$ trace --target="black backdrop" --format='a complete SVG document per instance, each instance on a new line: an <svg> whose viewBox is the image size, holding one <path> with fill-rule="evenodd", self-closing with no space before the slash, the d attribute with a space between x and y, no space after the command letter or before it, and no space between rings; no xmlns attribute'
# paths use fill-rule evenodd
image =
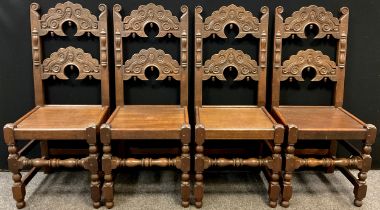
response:
<svg viewBox="0 0 380 210"><path fill-rule="evenodd" d="M193 105L193 38L194 34L193 25L194 9L197 4L204 7L203 16L209 15L221 6L233 3L242 6L259 16L260 6L267 5L270 9L269 71L271 69L273 16L275 6L282 5L285 9L284 16L290 15L292 11L297 10L302 6L314 4L324 7L337 15L341 6L348 6L350 10L349 37L344 107L364 121L380 127L380 71L378 67L380 63L380 40L377 36L380 31L379 27L380 13L378 9L380 5L380 1L376 0L359 1L355 0L320 0L274 1L265 0L251 1L221 1L209 0L195 1L191 0L183 1L177 1L107 0L94 0L90 1L75 0L98 15L97 4L104 3L108 6L109 16L109 34L112 35L112 6L116 3L121 4L125 14L136 8L141 4L152 2L163 5L167 9L172 10L174 15L180 16L180 5L185 4L189 6L190 28L190 68L189 107ZM29 15L29 4L33 1L19 0L1 0L0 9L0 125L16 120L34 106ZM51 103L77 104L84 103L92 104L100 103L100 88L99 83L93 80L89 81L52 81L48 80L45 84L47 101ZM150 81L148 83L134 82L126 84L126 99L128 104L173 104L179 102L177 83ZM223 83L217 82L213 85L206 81L204 93L204 102L210 104L250 104L255 103L254 82L242 82L235 84L229 82ZM331 84L315 84L305 83L300 85L294 84L287 84L281 91L282 102L286 104L318 104L325 105L331 103ZM222 40L206 40L204 50L204 59L223 48L231 46L240 49L256 58L257 53L257 41L248 39L240 41L226 40L227 45L221 46ZM44 42L44 54L48 55L60 47L65 47L70 44L81 47L97 56L97 50L99 46L97 39L81 42L76 38L46 38ZM134 53L153 44L171 54L175 58L179 57L178 49L175 44L169 45L178 41L145 39L133 44L127 41L128 49L125 56L129 58ZM302 42L296 40L291 42L286 42L284 58L300 49L318 45L319 49L335 59L333 40L329 42L308 40ZM110 35L110 48L111 102L114 108L114 82L113 57L113 41ZM7 168L6 160L8 152L4 143L0 140L0 169ZM373 149L374 167L380 169L380 144L375 144ZM50 0L37 0L43 12L57 3L64 1ZM0 130L0 137L4 136ZM194 113L190 113L191 119Z"/></svg>

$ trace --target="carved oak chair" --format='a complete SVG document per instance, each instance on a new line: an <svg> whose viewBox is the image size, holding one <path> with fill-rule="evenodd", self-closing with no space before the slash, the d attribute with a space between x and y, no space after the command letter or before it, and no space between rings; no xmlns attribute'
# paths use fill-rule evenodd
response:
<svg viewBox="0 0 380 210"><path fill-rule="evenodd" d="M265 175L269 182L269 205L276 208L278 197L280 192L279 177L281 170L281 145L283 141L284 128L274 120L265 108L266 96L267 43L268 37L268 28L269 10L266 6L261 8L262 15L260 20L253 16L251 12L247 11L242 7L233 5L224 6L203 21L201 14L202 10L201 6L196 7L195 12L195 111L196 115L195 138L196 147L195 162L195 169L196 173L194 190L196 207L201 208L204 191L203 171L208 168L214 166L222 167L229 166L239 167L243 166L254 167L263 167ZM258 88L257 105L243 106L202 105L202 87L203 81L211 79L226 80L223 72L233 66L238 71L237 76L234 81L246 79L250 79L258 81ZM231 159L221 158L212 159L204 155L204 148L203 144L205 141L222 140L258 140L265 141L273 155L263 158L235 158ZM258 39L259 39L259 54L258 63L243 51L230 48L213 55L203 65L203 39L216 35L222 38L226 38L224 31L225 27L229 26L234 23L238 28L239 32L235 38L242 38L249 34Z"/></svg>
<svg viewBox="0 0 380 210"><path fill-rule="evenodd" d="M103 191L106 207L113 208L113 189L112 170L121 167L149 167L153 166L164 167L176 167L182 171L181 193L182 197L182 206L187 207L189 203L190 188L189 181L190 159L189 151L190 133L190 126L188 120L188 51L188 6L182 6L181 10L183 14L179 21L169 10L165 10L162 6L150 3L146 5L141 5L122 20L120 5L116 4L113 9L114 32L115 62L116 103L117 107L109 119L101 128L101 141L104 145L103 150L102 166L105 174L104 179ZM157 80L172 79L180 81L180 105L126 105L124 99L124 82L133 79L148 80L144 71L153 67L157 67L159 74ZM182 144L182 151L180 157L152 159L148 157L139 159L133 158L119 158L111 155L111 140L143 140L145 139L158 139L166 141L173 140L180 140ZM144 31L145 25L154 23L158 26L159 31L156 37L173 36L180 39L180 63L162 50L153 48L143 49L123 63L123 38L133 36L147 37Z"/></svg>
<svg viewBox="0 0 380 210"><path fill-rule="evenodd" d="M355 205L360 207L367 190L366 182L367 174L371 166L371 145L375 142L376 127L370 124L366 124L341 107L343 103L344 83L345 72L349 10L346 6L340 9L342 16L338 19L330 12L321 7L312 5L307 7L303 7L284 20L282 16L283 8L277 6L275 17L274 46L274 60L272 88L272 110L277 119L286 126L287 132L285 173L283 179L282 206L288 207L292 192L291 180L293 171L301 167L337 167L348 179L354 185ZM311 67L315 70L315 77L310 81L331 80L335 86L334 102L332 106L280 106L280 86L282 81L290 80L303 81L302 72ZM302 39L307 38L305 31L310 26L318 27L319 31L314 38L321 39L333 37L337 40L336 60L335 62L321 52L311 49L302 50L288 59L282 62L282 40L295 35ZM302 158L296 155L303 153L294 147L298 141L308 141L315 140L338 141L353 155L348 158L337 158L333 156L321 159L311 158ZM359 140L363 142L362 152L345 140ZM347 167L359 169L358 179L351 174Z"/></svg>
<svg viewBox="0 0 380 210"><path fill-rule="evenodd" d="M41 167L83 167L91 172L91 195L94 207L100 207L100 188L98 160L97 135L100 126L106 119L108 115L109 98L107 30L107 7L103 4L99 5L100 14L98 18L79 4L67 2L58 4L41 17L38 11L40 6L36 3L30 4L31 32L33 59L33 67L35 102L36 107L15 122L4 126L4 138L9 150L8 164L14 183L12 189L17 208L24 208L25 187ZM101 91L102 105L49 105L45 104L43 80L53 77L64 80L69 78L65 75L64 70L67 66L76 66L79 72L77 79L81 80L90 77L101 81ZM62 28L65 22L78 26L75 36L81 36L86 33L98 37L100 42L100 62L81 49L72 47L62 48L51 54L49 58L43 59L41 46L45 35L50 35L66 36ZM53 140L74 140L86 140L89 145L89 156L81 159L49 159L49 149L46 141ZM33 159L22 156L38 142L41 142L42 157ZM30 140L26 146L19 150L16 145L16 140ZM19 171L27 167L33 167L23 179Z"/></svg>

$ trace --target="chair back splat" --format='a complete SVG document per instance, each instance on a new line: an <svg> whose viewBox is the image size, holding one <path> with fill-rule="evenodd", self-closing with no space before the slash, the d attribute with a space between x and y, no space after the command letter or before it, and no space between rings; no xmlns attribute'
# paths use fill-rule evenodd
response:
<svg viewBox="0 0 380 210"><path fill-rule="evenodd" d="M312 81L317 81L329 79L335 83L334 106L339 107L343 106L344 84L347 44L348 23L349 15L349 10L346 6L341 8L342 15L339 19L333 16L331 12L325 10L325 8L312 5L307 7L303 7L284 20L282 16L283 11L283 7L277 7L275 11L274 50L273 63L272 100L272 106L280 106L280 89L281 81L292 80L303 81L302 74L303 70L313 68L315 69L316 74ZM298 37L302 39L307 39L306 30L314 27L318 27L318 33L313 39L320 39L333 37L338 40L336 52L336 62L332 61L329 57L321 52L312 49L302 50L296 54L291 56L288 60L282 61L282 45L283 39Z"/></svg>
<svg viewBox="0 0 380 210"><path fill-rule="evenodd" d="M120 106L124 105L124 80L134 79L147 80L145 73L145 69L156 67L159 71L159 77L155 80L174 79L180 81L180 102L181 106L188 106L188 83L187 79L188 71L188 10L187 6L182 6L181 10L183 14L180 20L169 11L164 9L161 5L150 4L139 6L138 10L133 10L130 14L123 19L120 13L121 9L120 5L116 4L113 9L114 29L114 35L115 63L116 67L115 71L116 89L116 105ZM124 63L123 50L123 38L132 36L147 37L144 30L146 25L155 23L158 27L159 31L156 37L166 37L170 38L173 36L180 39L180 61L174 60L171 55L167 54L162 50L153 48L143 49L138 53L134 55ZM144 14L142 17L140 14Z"/></svg>
<svg viewBox="0 0 380 210"><path fill-rule="evenodd" d="M258 91L257 98L258 106L265 106L266 89L267 55L268 27L269 15L268 7L261 7L262 16L259 21L250 11L247 11L242 7L231 4L231 5L222 7L218 10L213 12L211 16L207 17L204 21L201 15L202 11L202 7L198 6L195 10L195 100L195 106L202 106L202 84L204 80L213 79L226 80L223 74L224 70L232 67L236 68L238 74L234 81L239 81L245 79L250 79L258 81ZM218 53L213 55L203 65L203 56L202 51L204 39L210 36L223 38L227 38L224 29L234 25L238 26L239 32L235 38L238 39L243 38L249 34L260 40L258 62L242 51L231 48L222 50Z"/></svg>

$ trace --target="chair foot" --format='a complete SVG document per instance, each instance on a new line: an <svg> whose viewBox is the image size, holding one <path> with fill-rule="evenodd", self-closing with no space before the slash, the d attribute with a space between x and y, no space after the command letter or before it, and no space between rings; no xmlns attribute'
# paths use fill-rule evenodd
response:
<svg viewBox="0 0 380 210"><path fill-rule="evenodd" d="M97 209L98 208L101 206L100 202L93 202L93 207Z"/></svg>
<svg viewBox="0 0 380 210"><path fill-rule="evenodd" d="M354 201L354 205L358 207L361 207L363 205L363 201L361 200L355 199Z"/></svg>
<svg viewBox="0 0 380 210"><path fill-rule="evenodd" d="M186 208L189 207L190 203L187 201L182 201L182 207Z"/></svg>
<svg viewBox="0 0 380 210"><path fill-rule="evenodd" d="M17 208L20 209L24 208L26 204L25 201L20 201L22 202L17 202L16 205Z"/></svg>
<svg viewBox="0 0 380 210"><path fill-rule="evenodd" d="M114 206L114 202L112 201L110 202L106 202L105 205L108 209L110 209Z"/></svg>
<svg viewBox="0 0 380 210"><path fill-rule="evenodd" d="M289 206L289 201L282 201L280 205L285 208L288 208Z"/></svg>
<svg viewBox="0 0 380 210"><path fill-rule="evenodd" d="M269 201L269 205L271 208L275 208L277 206L277 202L275 201Z"/></svg>
<svg viewBox="0 0 380 210"><path fill-rule="evenodd" d="M201 208L202 206L202 202L201 201L199 202L195 202L196 209L197 208Z"/></svg>

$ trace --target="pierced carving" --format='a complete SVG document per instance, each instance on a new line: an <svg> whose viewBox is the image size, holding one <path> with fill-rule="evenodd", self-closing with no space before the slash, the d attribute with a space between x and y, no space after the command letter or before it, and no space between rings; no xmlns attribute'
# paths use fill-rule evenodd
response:
<svg viewBox="0 0 380 210"><path fill-rule="evenodd" d="M303 7L299 10L295 12L289 17L285 19L284 24L284 32L283 37L286 38L292 34L296 34L299 38L306 38L305 29L308 25L313 24L319 28L319 32L315 38L322 38L330 34L336 38L340 38L339 31L340 23L338 18L334 17L332 13L325 10L325 8L312 5L307 7ZM342 10L343 13L346 10Z"/></svg>
<svg viewBox="0 0 380 210"><path fill-rule="evenodd" d="M71 23L75 23L77 30L75 36L80 36L87 32L91 32L94 36L99 36L98 25L98 21L96 16L91 14L91 13L88 9L84 8L79 4L75 4L69 1L63 3L58 3L55 7L48 10L48 13L42 15L40 22L41 27L39 31L40 36L45 35L49 32L53 32L60 36L66 36L62 29L63 23L67 22ZM99 9L102 13L106 13L106 6L103 4L99 5ZM34 7L31 9L37 10L39 7Z"/></svg>
<svg viewBox="0 0 380 210"><path fill-rule="evenodd" d="M133 55L131 59L127 60L125 63L124 74L123 79L126 80L130 79L132 77L136 77L142 80L148 80L145 75L145 69L153 66L158 69L160 74L156 80L162 80L169 76L176 80L180 80L181 76L178 62L176 60L172 59L171 55L167 54L162 50L158 50L154 48L147 49L143 49L138 53Z"/></svg>
<svg viewBox="0 0 380 210"><path fill-rule="evenodd" d="M258 80L258 66L256 61L251 59L249 55L243 53L242 51L233 49L234 48L230 48L226 50L222 50L218 53L213 55L210 59L205 62L202 78L202 80L207 80L211 77L215 76L218 80L226 80L222 72L228 67L232 66L236 68L238 72L237 77L233 80L236 81L242 80L248 76L254 80Z"/></svg>
<svg viewBox="0 0 380 210"><path fill-rule="evenodd" d="M150 3L148 4L139 6L137 10L133 10L130 15L125 17L123 21L124 25L124 29L126 33L125 36L127 37L133 33L135 33L141 37L147 37L146 32L145 34L144 28L147 24L154 23L158 26L159 30L157 37L162 37L169 33L174 35L174 36L179 38L181 36L180 25L179 19L175 16L172 15L171 11L165 10L163 6ZM187 13L187 7L182 7L181 9L183 13Z"/></svg>
<svg viewBox="0 0 380 210"><path fill-rule="evenodd" d="M241 38L248 34L251 34L257 38L261 37L260 36L260 23L259 19L253 16L251 12L245 10L244 7L238 6L232 4L228 6L223 6L218 10L213 12L212 15L206 18L204 23L203 32L203 38L208 38L211 34L215 34L222 38L227 38L224 32L225 27L230 24L235 24L239 29L239 33L235 38ZM266 7L262 7L261 12L265 14L269 13L269 9Z"/></svg>
<svg viewBox="0 0 380 210"><path fill-rule="evenodd" d="M326 77L330 78L332 81L336 81L336 73L337 67L335 62L330 60L328 56L323 54L321 51L316 51L312 49L307 50L303 51L302 50L297 53L297 55L292 55L289 60L284 61L281 74L281 81L283 81L291 77L292 77L299 81L304 81L302 76L302 72L305 68L310 67L314 68L316 71L316 76L311 81L319 81Z"/></svg>
<svg viewBox="0 0 380 210"><path fill-rule="evenodd" d="M51 56L43 61L42 79L46 79L53 75L60 79L65 80L69 78L64 74L64 70L67 65L72 65L77 67L79 71L79 75L76 79L78 80L86 78L87 76L91 76L95 78L100 80L101 76L99 68L99 64L98 60L93 58L89 53L85 53L82 49L78 48L70 47L65 48L61 48L56 52L52 53Z"/></svg>

